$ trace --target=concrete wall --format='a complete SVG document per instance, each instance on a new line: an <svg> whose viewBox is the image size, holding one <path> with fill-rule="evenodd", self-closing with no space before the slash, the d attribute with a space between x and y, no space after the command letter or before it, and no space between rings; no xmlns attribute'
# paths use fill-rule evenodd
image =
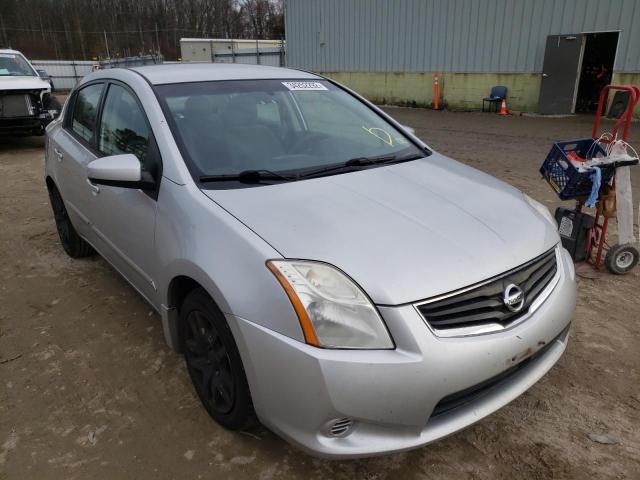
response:
<svg viewBox="0 0 640 480"><path fill-rule="evenodd" d="M439 75L441 101L447 108L469 110L480 109L482 105L482 98L488 95L492 86L505 85L508 89L508 108L512 110L527 111L536 111L541 78L539 74L529 74L457 73L448 72ZM365 72L326 72L325 75L354 90L376 103L406 105L423 107L433 105L433 73Z"/></svg>
<svg viewBox="0 0 640 480"><path fill-rule="evenodd" d="M441 104L452 110L479 110L482 105L482 98L487 96L493 85L504 85L508 87L507 109L525 112L537 112L541 78L539 74L526 74L456 73L441 73L439 79ZM433 103L433 73L367 72L325 72L324 75L352 89L377 104L388 104L421 107L431 107ZM614 73L612 83L623 84L632 84L640 87L640 72L633 73ZM634 111L634 116L640 117L640 101Z"/></svg>

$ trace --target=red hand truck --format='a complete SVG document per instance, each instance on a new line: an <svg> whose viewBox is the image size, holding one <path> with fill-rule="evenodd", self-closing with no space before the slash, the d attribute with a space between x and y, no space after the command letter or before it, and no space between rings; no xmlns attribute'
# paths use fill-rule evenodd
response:
<svg viewBox="0 0 640 480"><path fill-rule="evenodd" d="M600 138L599 127L603 111L609 91L624 91L629 92L629 99L626 109L616 122L611 132L611 137L598 140L602 144L608 144L617 139L618 133L622 127L621 139L626 141L631 123L633 111L640 98L640 91L636 85L616 85L612 84L604 87L600 93L596 115L592 131L592 138L595 140ZM603 262L603 256L609 219L600 209L596 212L595 224L589 235L587 246L587 261L596 268L600 268ZM610 272L619 274L629 272L638 262L638 251L631 245L620 245L616 244L608 248L605 260L605 265ZM578 212L583 206L580 202L577 207ZM615 189L615 176L612 185Z"/></svg>

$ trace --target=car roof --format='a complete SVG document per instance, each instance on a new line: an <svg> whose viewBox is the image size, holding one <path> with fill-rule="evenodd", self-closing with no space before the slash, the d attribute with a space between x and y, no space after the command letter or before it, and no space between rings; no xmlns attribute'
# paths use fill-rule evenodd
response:
<svg viewBox="0 0 640 480"><path fill-rule="evenodd" d="M204 81L270 79L321 79L321 77L312 73L293 69L258 65L209 63L179 63L175 64L168 64L134 67L130 69L142 75L153 85Z"/></svg>
<svg viewBox="0 0 640 480"><path fill-rule="evenodd" d="M17 54L18 54L22 55L23 54L19 51L11 49L0 49L0 53Z"/></svg>

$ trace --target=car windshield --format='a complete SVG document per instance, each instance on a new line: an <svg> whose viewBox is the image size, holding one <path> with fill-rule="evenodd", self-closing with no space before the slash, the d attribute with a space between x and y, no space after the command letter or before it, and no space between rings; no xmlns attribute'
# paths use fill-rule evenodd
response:
<svg viewBox="0 0 640 480"><path fill-rule="evenodd" d="M350 169L367 168L377 163L389 163L424 157L428 153L417 147L399 130L355 97L325 80L250 80L198 82L164 85L156 87L174 135L193 175L200 178L230 177L248 172L267 173L273 181L294 180L309 174L340 173L340 165Z"/></svg>
<svg viewBox="0 0 640 480"><path fill-rule="evenodd" d="M37 76L36 73L22 55L14 53L0 53L0 76Z"/></svg>

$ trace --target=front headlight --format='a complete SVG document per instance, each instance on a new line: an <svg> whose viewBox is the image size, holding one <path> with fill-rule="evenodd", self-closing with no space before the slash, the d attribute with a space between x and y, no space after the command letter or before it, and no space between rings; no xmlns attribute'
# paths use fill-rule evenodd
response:
<svg viewBox="0 0 640 480"><path fill-rule="evenodd" d="M537 210L540 213L552 224L555 229L559 228L558 227L557 223L554 217L546 206L530 197L526 194L523 193L524 198L530 206Z"/></svg>
<svg viewBox="0 0 640 480"><path fill-rule="evenodd" d="M319 262L296 260L289 261L281 260L267 261L267 266L274 274L285 290L297 314L304 334L306 343L320 347L333 348L368 349L392 349L394 345L384 323L373 304L359 287L344 274L332 266Z"/></svg>

